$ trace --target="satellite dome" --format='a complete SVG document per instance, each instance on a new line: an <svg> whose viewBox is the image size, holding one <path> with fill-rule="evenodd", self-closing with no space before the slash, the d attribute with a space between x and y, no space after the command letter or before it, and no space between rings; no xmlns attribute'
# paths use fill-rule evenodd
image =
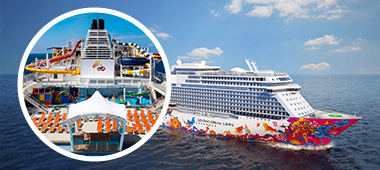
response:
<svg viewBox="0 0 380 170"><path fill-rule="evenodd" d="M229 71L234 72L247 72L247 71L239 67L234 67L236 68L233 68Z"/></svg>
<svg viewBox="0 0 380 170"><path fill-rule="evenodd" d="M176 63L178 67L179 66L182 64L182 63L180 59L177 59Z"/></svg>

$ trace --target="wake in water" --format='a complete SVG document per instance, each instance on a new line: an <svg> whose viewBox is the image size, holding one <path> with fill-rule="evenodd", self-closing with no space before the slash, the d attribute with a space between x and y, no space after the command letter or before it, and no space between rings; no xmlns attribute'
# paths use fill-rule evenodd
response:
<svg viewBox="0 0 380 170"><path fill-rule="evenodd" d="M328 150L332 148L334 146L331 143L326 145L312 146L307 146L295 145L282 143L266 142L267 145L271 147L284 149L300 151L298 150L314 150L318 151L323 150Z"/></svg>

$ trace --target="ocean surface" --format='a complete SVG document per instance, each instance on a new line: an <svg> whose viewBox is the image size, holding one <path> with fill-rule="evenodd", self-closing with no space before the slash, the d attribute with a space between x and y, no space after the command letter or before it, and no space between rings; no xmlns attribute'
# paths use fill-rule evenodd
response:
<svg viewBox="0 0 380 170"><path fill-rule="evenodd" d="M332 143L332 148L328 150L295 150L275 147L264 143L242 141L233 139L216 138L182 131L160 128L152 138L144 145L132 153L118 159L105 162L92 163L74 160L58 153L46 146L33 132L28 125L19 106L17 88L17 75L0 75L0 102L0 131L1 135L0 146L0 169L139 169L264 169L379 169L380 165L379 146L380 136L380 75L291 75L294 81L302 86L301 92L308 102L316 109L328 109L345 113L357 114L364 118L335 138Z"/></svg>

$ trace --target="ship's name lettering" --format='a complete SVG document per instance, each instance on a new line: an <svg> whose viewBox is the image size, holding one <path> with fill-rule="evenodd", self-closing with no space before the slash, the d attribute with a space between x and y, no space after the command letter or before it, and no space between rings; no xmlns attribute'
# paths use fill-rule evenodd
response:
<svg viewBox="0 0 380 170"><path fill-rule="evenodd" d="M219 125L225 126L229 126L234 127L234 124L232 123L225 122L221 122L213 120L201 119L200 118L196 120L199 122L200 122Z"/></svg>

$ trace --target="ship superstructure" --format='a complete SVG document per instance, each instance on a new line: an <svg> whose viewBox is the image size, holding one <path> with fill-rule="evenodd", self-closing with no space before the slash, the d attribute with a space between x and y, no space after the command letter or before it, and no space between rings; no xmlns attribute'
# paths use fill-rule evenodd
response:
<svg viewBox="0 0 380 170"><path fill-rule="evenodd" d="M250 140L261 140L304 145L315 145L328 144L330 140L346 128L361 118L355 116L329 111L322 111L313 109L300 93L301 86L297 84L292 84L292 80L288 74L280 72L268 71L259 71L254 62L246 60L249 70L245 70L241 68L234 68L228 72L222 72L219 66L208 66L204 61L196 63L183 63L178 59L176 65L172 66L172 84L171 103L174 107L168 111L166 118L166 126L171 127L223 136L240 138ZM329 136L328 140L321 140L317 137L320 132L317 129L324 125L334 125L325 130L327 131L334 129L333 135ZM334 121L343 121L344 129L339 131ZM291 126L296 122L297 127ZM334 118L348 118L339 120ZM313 138L313 140L307 140L307 138Z"/></svg>

